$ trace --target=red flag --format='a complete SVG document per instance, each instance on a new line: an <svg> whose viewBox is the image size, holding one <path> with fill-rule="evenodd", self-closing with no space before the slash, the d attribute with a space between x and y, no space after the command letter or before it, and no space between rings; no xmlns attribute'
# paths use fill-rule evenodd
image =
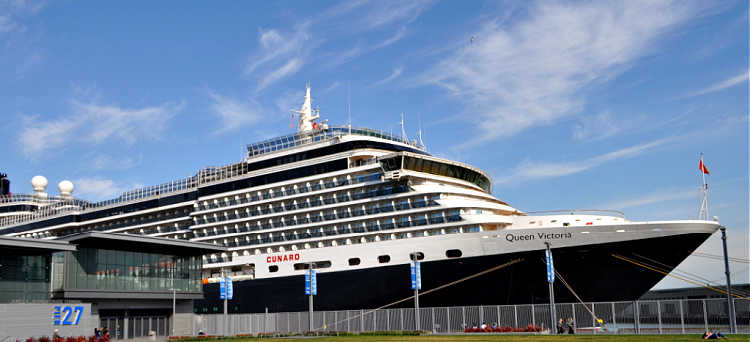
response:
<svg viewBox="0 0 750 342"><path fill-rule="evenodd" d="M705 174L711 174L705 165L701 159L699 162L699 170L703 172Z"/></svg>

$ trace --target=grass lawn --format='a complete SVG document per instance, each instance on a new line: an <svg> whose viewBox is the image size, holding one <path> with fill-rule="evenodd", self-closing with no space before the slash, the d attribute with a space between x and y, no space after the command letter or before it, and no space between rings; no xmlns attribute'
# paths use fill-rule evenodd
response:
<svg viewBox="0 0 750 342"><path fill-rule="evenodd" d="M639 341L637 342L697 341L701 340L700 335L694 334L690 335L576 335L572 336L568 335L557 336L535 335L517 336L519 335L477 335L445 336L349 336L331 337L281 338L265 338L260 340L270 342L287 342L292 339L319 341L321 342L336 341L364 341L425 342L472 341L530 342L535 341L547 342L550 341L584 341L607 342L618 342ZM729 341L750 341L750 334L729 336ZM245 340L239 339L233 339L229 340L214 340L217 342L239 342ZM248 340L258 341L258 338L249 338Z"/></svg>

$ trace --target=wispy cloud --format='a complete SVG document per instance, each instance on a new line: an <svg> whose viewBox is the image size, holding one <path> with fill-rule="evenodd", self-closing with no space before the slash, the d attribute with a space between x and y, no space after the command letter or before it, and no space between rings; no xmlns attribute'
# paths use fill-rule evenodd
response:
<svg viewBox="0 0 750 342"><path fill-rule="evenodd" d="M677 189L673 188L669 189L659 189L661 190L633 198L605 204L598 204L604 208L610 208L619 210L636 207L677 200L696 199L698 198L698 187L685 189Z"/></svg>
<svg viewBox="0 0 750 342"><path fill-rule="evenodd" d="M676 1L656 2L643 1L556 3L541 1L531 6L523 17L512 22L494 21L485 24L482 30L473 34L479 38L446 57L420 78L418 82L442 86L466 105L467 122L475 122L479 134L465 146L514 135L531 127L550 124L564 117L580 112L585 106L586 93L598 85L616 77L633 65L636 60L652 51L654 43L661 37L699 13L696 3Z"/></svg>
<svg viewBox="0 0 750 342"><path fill-rule="evenodd" d="M243 101L221 95L213 91L209 91L209 96L211 99L210 109L220 119L220 127L214 130L214 134L219 134L231 131L253 123L261 122L263 115L263 111L261 106L257 101L250 99Z"/></svg>
<svg viewBox="0 0 750 342"><path fill-rule="evenodd" d="M412 22L426 9L431 5L433 1L349 1L322 11L319 15L299 20L297 25L287 32L275 29L260 29L258 39L259 50L250 56L244 70L245 75L259 81L255 92L260 92L278 82L294 75L304 67L310 65L318 65L329 68L348 62L360 56L391 45L403 39L407 34L406 25ZM366 40L362 38L364 33L377 32L380 40ZM329 41L335 41L336 49L329 49L322 52L317 51ZM390 27L396 25L399 29L382 39L382 33L390 33ZM347 44L354 37L354 42ZM323 32L322 26L328 31Z"/></svg>
<svg viewBox="0 0 750 342"><path fill-rule="evenodd" d="M142 154L137 157L127 156L122 156L114 157L110 155L100 154L89 155L85 158L88 160L87 167L93 170L99 171L102 170L124 170L132 168L138 164L139 164L142 158Z"/></svg>
<svg viewBox="0 0 750 342"><path fill-rule="evenodd" d="M393 70L393 71L389 76L374 83L373 86L380 86L388 83L392 81L400 76L403 70L403 67L398 67Z"/></svg>
<svg viewBox="0 0 750 342"><path fill-rule="evenodd" d="M586 118L574 127L573 138L576 140L584 140L589 139L593 140L602 139L613 136L620 132L623 128L621 123L616 122L609 111L604 111L590 118Z"/></svg>
<svg viewBox="0 0 750 342"><path fill-rule="evenodd" d="M37 157L40 153L57 148L66 144L77 143L100 143L107 140L116 140L131 144L142 138L158 140L168 121L184 108L184 103L166 103L159 105L140 108L125 108L115 105L105 105L93 100L83 100L73 99L71 103L71 114L50 120L41 120L38 114L23 117L23 126L17 140L22 152L29 158Z"/></svg>
<svg viewBox="0 0 750 342"><path fill-rule="evenodd" d="M334 81L331 85L327 87L320 92L321 94L325 94L330 92L336 89L341 86L341 82L337 81Z"/></svg>
<svg viewBox="0 0 750 342"><path fill-rule="evenodd" d="M21 21L26 16L35 14L44 7L44 2L40 1L0 1L0 35L26 31L26 26Z"/></svg>
<svg viewBox="0 0 750 342"><path fill-rule="evenodd" d="M629 147L581 160L565 162L537 162L529 160L521 161L512 171L503 173L506 175L495 178L495 184L518 183L529 181L561 177L578 173L597 167L605 163L621 159L631 158L668 143L676 139L673 137L669 137Z"/></svg>
<svg viewBox="0 0 750 342"><path fill-rule="evenodd" d="M682 96L681 99L698 96L721 91L728 88L747 83L748 79L748 70L745 70L737 75L723 81L719 82L701 90Z"/></svg>
<svg viewBox="0 0 750 342"><path fill-rule="evenodd" d="M95 177L90 178L80 178L72 181L75 187L74 196L85 199L95 201L110 199L118 196L125 191L133 188L133 186L118 184L114 180Z"/></svg>

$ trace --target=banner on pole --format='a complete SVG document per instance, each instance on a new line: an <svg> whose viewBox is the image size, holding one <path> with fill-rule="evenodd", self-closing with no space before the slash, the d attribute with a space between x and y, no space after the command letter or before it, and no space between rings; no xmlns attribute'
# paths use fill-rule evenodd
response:
<svg viewBox="0 0 750 342"><path fill-rule="evenodd" d="M227 293L226 282L224 278L220 278L219 284L220 288L220 300L225 300L227 295Z"/></svg>
<svg viewBox="0 0 750 342"><path fill-rule="evenodd" d="M412 262L411 265L411 289L417 289L421 290L422 289L421 278L421 263L419 262Z"/></svg>
<svg viewBox="0 0 750 342"><path fill-rule="evenodd" d="M315 270L311 270L305 273L305 295L317 295L317 273Z"/></svg>
<svg viewBox="0 0 750 342"><path fill-rule="evenodd" d="M226 288L226 296L228 300L232 300L233 298L233 284L232 279L231 277L227 277L225 286Z"/></svg>
<svg viewBox="0 0 750 342"><path fill-rule="evenodd" d="M549 283L553 283L555 279L555 275L554 271L553 260L551 252L550 252L549 249L545 250L546 256L547 276L547 280Z"/></svg>

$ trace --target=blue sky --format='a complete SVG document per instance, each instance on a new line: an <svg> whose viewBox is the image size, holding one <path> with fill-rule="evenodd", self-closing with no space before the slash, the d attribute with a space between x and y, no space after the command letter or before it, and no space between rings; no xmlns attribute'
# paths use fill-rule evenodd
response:
<svg viewBox="0 0 750 342"><path fill-rule="evenodd" d="M576 208L619 209L632 220L695 219L699 206L698 155L703 151L710 171L710 212L729 228L731 255L748 259L748 9L747 1L490 2L376 1L257 2L186 4L182 2L45 2L0 0L0 133L5 138L0 151L0 169L11 176L13 192L31 192L29 181L36 173L48 177L53 195L60 180L72 179L78 197L95 200L113 198L125 190L190 176L200 168L240 161L246 144L289 132L290 110L300 107L306 82L312 83L314 103L331 124L346 124L349 97L353 125L400 132L399 115L406 113L406 130L413 138L421 121L428 150L435 155L466 162L486 170L494 179L494 195L525 211ZM692 256L680 268L712 280L722 280L720 263ZM749 282L748 264L736 264L735 281ZM720 254L720 240L712 238L701 249L704 253ZM665 280L660 287L685 286L681 281Z"/></svg>

